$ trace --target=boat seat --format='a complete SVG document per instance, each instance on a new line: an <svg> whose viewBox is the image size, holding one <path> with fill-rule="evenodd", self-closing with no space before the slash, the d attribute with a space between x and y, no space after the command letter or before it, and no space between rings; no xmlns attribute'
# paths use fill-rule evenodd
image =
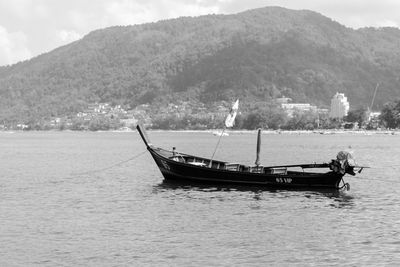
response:
<svg viewBox="0 0 400 267"><path fill-rule="evenodd" d="M264 167L262 166L254 166L249 168L249 172L254 173L263 173L264 171Z"/></svg>
<svg viewBox="0 0 400 267"><path fill-rule="evenodd" d="M174 156L169 158L171 159L178 162L185 162L185 159L181 156Z"/></svg>
<svg viewBox="0 0 400 267"><path fill-rule="evenodd" d="M265 173L270 174L279 174L286 175L287 173L287 168L285 167L281 167L283 168L269 168L265 169Z"/></svg>
<svg viewBox="0 0 400 267"><path fill-rule="evenodd" d="M207 165L205 163L201 162L188 162L189 164L197 166L205 167Z"/></svg>
<svg viewBox="0 0 400 267"><path fill-rule="evenodd" d="M239 171L240 165L241 164L233 163L227 163L226 165L225 163L225 168L226 170L235 171Z"/></svg>

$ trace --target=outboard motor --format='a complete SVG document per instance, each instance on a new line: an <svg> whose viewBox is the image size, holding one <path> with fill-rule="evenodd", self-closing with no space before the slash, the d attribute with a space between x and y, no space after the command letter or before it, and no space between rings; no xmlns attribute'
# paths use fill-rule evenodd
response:
<svg viewBox="0 0 400 267"><path fill-rule="evenodd" d="M334 171L335 172L343 174L343 175L347 173L354 176L355 175L354 168L356 165L355 161L351 153L346 151L340 151L337 155L336 160L332 160L331 164L330 165L330 169Z"/></svg>

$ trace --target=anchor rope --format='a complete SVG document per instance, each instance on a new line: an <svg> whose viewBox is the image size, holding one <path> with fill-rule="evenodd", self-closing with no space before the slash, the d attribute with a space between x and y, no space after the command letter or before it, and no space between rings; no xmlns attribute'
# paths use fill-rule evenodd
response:
<svg viewBox="0 0 400 267"><path fill-rule="evenodd" d="M82 175L96 173L105 171L121 165L128 162L136 159L143 155L148 151L146 150L145 150L141 152L132 157L122 161L116 163L106 167L99 169L92 170L84 172L78 173L71 173L71 175Z"/></svg>

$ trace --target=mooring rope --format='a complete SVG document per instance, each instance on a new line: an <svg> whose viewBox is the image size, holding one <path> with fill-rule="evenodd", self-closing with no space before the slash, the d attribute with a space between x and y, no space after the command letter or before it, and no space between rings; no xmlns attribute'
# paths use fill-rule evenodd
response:
<svg viewBox="0 0 400 267"><path fill-rule="evenodd" d="M145 150L141 152L130 158L119 162L104 168L92 170L84 172L78 173L72 173L70 174L75 176L78 175L83 175L96 173L105 171L121 165L130 161L134 160L138 158L147 152L147 150Z"/></svg>

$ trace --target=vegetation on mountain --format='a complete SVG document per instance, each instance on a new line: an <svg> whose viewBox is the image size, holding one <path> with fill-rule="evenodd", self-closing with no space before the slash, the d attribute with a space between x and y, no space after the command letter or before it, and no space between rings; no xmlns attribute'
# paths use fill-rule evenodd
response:
<svg viewBox="0 0 400 267"><path fill-rule="evenodd" d="M209 108L240 98L242 115L239 125L244 128L252 128L264 123L273 129L289 123L294 127L310 128L312 124L299 125L297 115L290 120L280 115L282 111L271 107L274 99L284 95L298 102L308 102L325 108L336 91L346 93L352 106L366 106L371 100L375 84L379 82L380 86L373 109L381 109L384 103L400 96L400 30L395 28L365 28L357 30L347 28L332 20L312 11L297 11L274 7L268 7L248 11L234 15L211 15L192 18L187 17L134 26L112 27L92 32L80 40L24 62L0 68L0 123L7 124L25 123L33 126L54 117L71 116L86 108L89 103L106 102L132 108L149 103L154 122L162 128L184 127L177 124L184 121L193 128L191 114L184 119L170 117L167 121L159 116L158 110L170 104L185 101L189 103L203 103ZM206 121L199 121L197 127L210 126ZM257 106L259 102L271 104ZM92 127L102 127L100 122Z"/></svg>
<svg viewBox="0 0 400 267"><path fill-rule="evenodd" d="M383 123L385 127L393 129L398 128L400 128L400 100L399 100L392 102L388 102L384 107L381 114L380 118Z"/></svg>

